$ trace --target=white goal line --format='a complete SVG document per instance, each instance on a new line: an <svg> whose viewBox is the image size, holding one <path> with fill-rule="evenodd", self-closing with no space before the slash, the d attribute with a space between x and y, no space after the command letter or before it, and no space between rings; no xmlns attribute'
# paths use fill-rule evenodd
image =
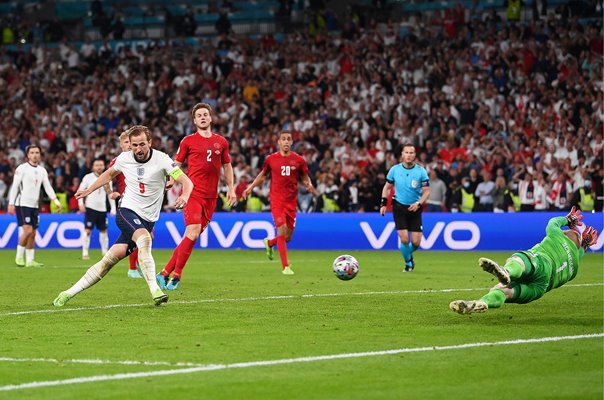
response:
<svg viewBox="0 0 604 400"><path fill-rule="evenodd" d="M527 344L598 338L604 337L604 332L570 336L561 336L510 340L495 342L482 342L445 346L434 346L411 348L404 348L388 350L365 352L349 353L271 360L243 362L228 364L210 364L184 368L142 372L124 373L109 375L100 375L49 381L37 381L19 384L0 386L0 391L11 391L44 387L61 386L106 381L113 381L160 376L179 375L201 372L269 366L336 360L367 357L394 355L404 353L413 353L454 350L496 346Z"/></svg>
<svg viewBox="0 0 604 400"><path fill-rule="evenodd" d="M384 295L398 295L415 294L438 293L449 293L487 290L491 288L458 288L454 289L433 289L398 291L374 291L364 292L311 294L297 295L279 295L255 297L237 298L222 298L191 300L173 301L168 301L168 308L170 304L185 304L183 305L195 304L229 302L243 302L272 300L317 298L324 297L359 296ZM99 306L64 308L54 308L48 309L8 312L0 313L0 317L25 315L53 313L98 310L120 308L154 307L149 301L148 303L118 304ZM580 287L603 286L604 283L589 283L585 284L568 284L563 286L564 288L571 287Z"/></svg>

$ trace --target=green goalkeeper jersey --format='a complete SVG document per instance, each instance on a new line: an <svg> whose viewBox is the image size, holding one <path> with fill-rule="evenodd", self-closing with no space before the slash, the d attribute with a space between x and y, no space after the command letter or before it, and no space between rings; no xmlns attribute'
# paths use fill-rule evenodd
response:
<svg viewBox="0 0 604 400"><path fill-rule="evenodd" d="M578 249L574 242L564 234L560 228L567 225L567 221L565 217L556 217L549 220L546 229L546 236L542 241L527 252L531 257L533 262L548 265L551 270L550 282L547 291L561 286L575 278L578 272L580 258L584 255L584 249Z"/></svg>

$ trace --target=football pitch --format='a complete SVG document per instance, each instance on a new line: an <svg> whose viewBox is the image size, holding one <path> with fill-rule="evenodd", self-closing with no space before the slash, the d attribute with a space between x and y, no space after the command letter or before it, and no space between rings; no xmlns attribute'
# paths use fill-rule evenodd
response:
<svg viewBox="0 0 604 400"><path fill-rule="evenodd" d="M127 278L127 261L123 260L98 284L57 309L50 304L59 292L71 286L100 255L98 250L91 251L92 261L82 261L77 250L36 250L36 259L46 264L43 268L16 268L13 250L0 251L1 278L4 286L0 311L0 399L262 399L599 399L604 397L604 278L602 254L587 253L575 280L528 305L505 304L501 309L468 316L454 313L447 307L452 300L480 298L496 281L476 265L479 255L503 262L510 252L415 252L416 272L402 273L400 253L392 251L353 251L361 266L357 278L347 282L336 279L331 269L332 260L343 251L290 251L293 276L282 276L278 259L268 262L263 251L211 251L195 249L184 272L179 290L170 293L169 303L155 308L144 280ZM159 272L172 252L155 249L154 254Z"/></svg>

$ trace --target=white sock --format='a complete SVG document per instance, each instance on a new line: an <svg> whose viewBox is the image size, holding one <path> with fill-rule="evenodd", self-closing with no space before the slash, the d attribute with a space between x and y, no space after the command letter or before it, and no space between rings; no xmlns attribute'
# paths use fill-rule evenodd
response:
<svg viewBox="0 0 604 400"><path fill-rule="evenodd" d="M82 256L84 257L89 255L90 239L90 235L87 231L84 236L84 237L82 245Z"/></svg>
<svg viewBox="0 0 604 400"><path fill-rule="evenodd" d="M109 271L112 267L118 263L120 259L115 256L111 252L107 252L101 260L89 268L83 276L70 288L66 292L72 297L100 281Z"/></svg>
<svg viewBox="0 0 604 400"><path fill-rule="evenodd" d="M24 258L25 254L25 247L20 245L17 245L17 250L16 257L19 258Z"/></svg>
<svg viewBox="0 0 604 400"><path fill-rule="evenodd" d="M34 249L26 249L25 251L26 259L26 263L28 263L34 260Z"/></svg>
<svg viewBox="0 0 604 400"><path fill-rule="evenodd" d="M105 232L100 232L99 241L101 248L102 255L104 255L107 253L108 249L108 245L109 241L107 231L103 231Z"/></svg>
<svg viewBox="0 0 604 400"><path fill-rule="evenodd" d="M151 293L153 295L155 291L159 290L155 275L156 275L155 263L151 253L152 243L151 235L147 234L138 238L136 242L138 249L138 256L139 266L147 283Z"/></svg>

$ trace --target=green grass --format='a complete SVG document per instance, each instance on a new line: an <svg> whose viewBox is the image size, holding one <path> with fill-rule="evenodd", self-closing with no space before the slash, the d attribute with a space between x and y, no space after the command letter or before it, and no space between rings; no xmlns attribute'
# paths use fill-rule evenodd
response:
<svg viewBox="0 0 604 400"><path fill-rule="evenodd" d="M604 395L604 341L602 337L462 348L446 346L604 333L603 255L590 253L583 259L577 279L529 305L505 305L501 309L470 316L457 315L448 309L449 301L480 297L496 282L477 267L478 252L416 252L416 272L403 274L399 252L376 251L354 252L362 268L354 281L338 281L331 271L331 264L338 252L292 251L289 256L296 276L282 276L278 261L267 261L263 251L194 251L178 291L170 292L170 303L155 308L144 281L126 278L126 260L119 264L100 283L69 301L62 312L50 305L56 295L78 280L90 263L78 259L79 251L37 250L37 259L47 265L43 268L14 268L14 251L0 251L0 277L4 283L0 321L0 386L107 375L109 380L0 391L0 398L21 399L200 399L463 399L508 398L526 399L602 399ZM116 374L184 369L183 362L193 365L230 364L387 350L411 349L397 354L261 365L251 365L168 375L117 379ZM154 251L159 271L171 254L167 251ZM509 253L480 253L501 262ZM126 360L164 364L154 365L123 365ZM103 360L107 363L77 363L73 360Z"/></svg>

